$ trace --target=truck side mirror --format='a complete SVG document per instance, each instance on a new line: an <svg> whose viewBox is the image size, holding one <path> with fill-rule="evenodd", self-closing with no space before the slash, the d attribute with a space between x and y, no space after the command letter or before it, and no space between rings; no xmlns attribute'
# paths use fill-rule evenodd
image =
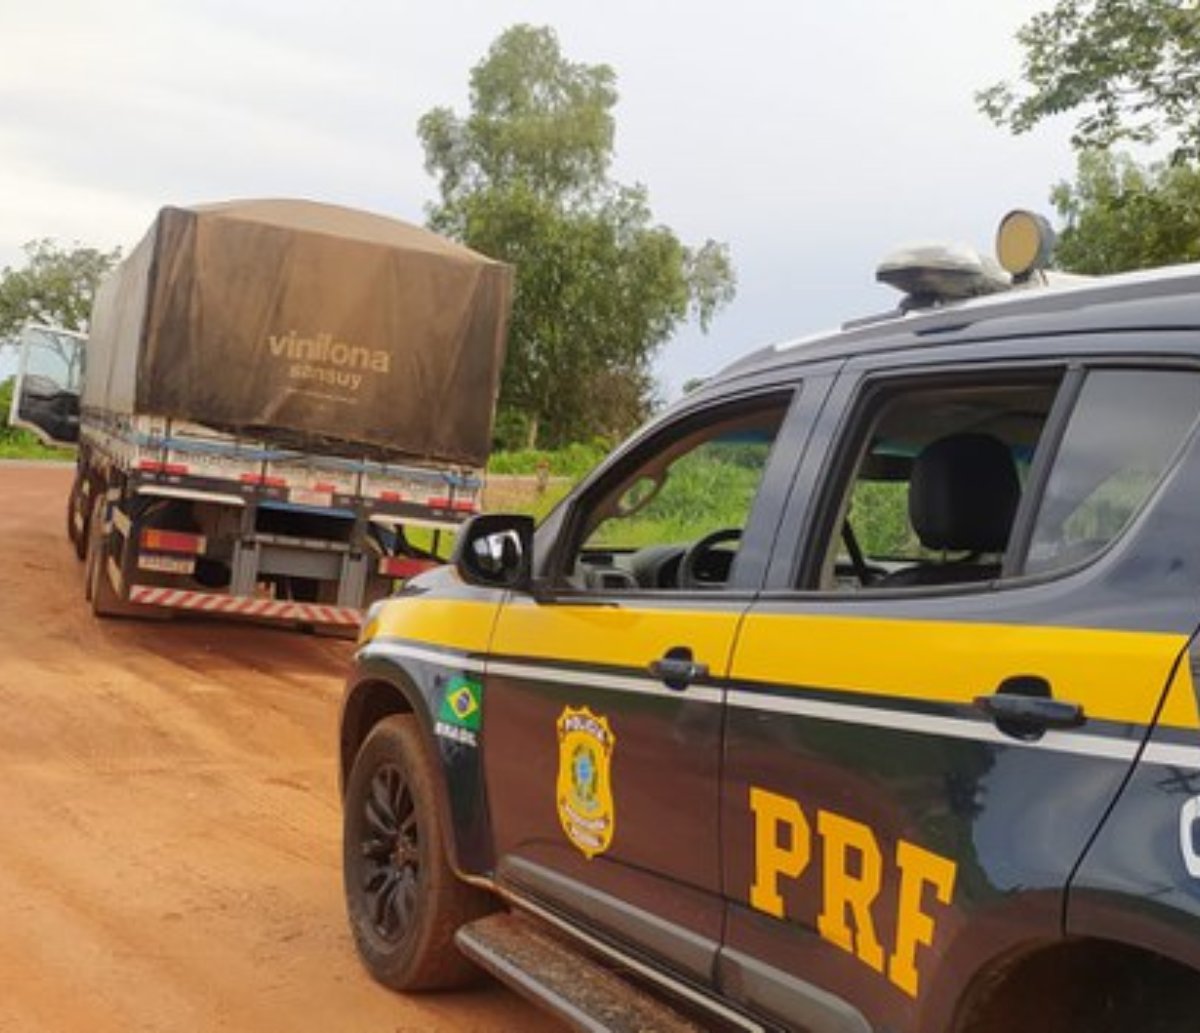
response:
<svg viewBox="0 0 1200 1033"><path fill-rule="evenodd" d="M512 514L482 514L469 519L459 532L451 561L466 583L490 587L529 590L532 582L532 562L534 522L532 517Z"/></svg>

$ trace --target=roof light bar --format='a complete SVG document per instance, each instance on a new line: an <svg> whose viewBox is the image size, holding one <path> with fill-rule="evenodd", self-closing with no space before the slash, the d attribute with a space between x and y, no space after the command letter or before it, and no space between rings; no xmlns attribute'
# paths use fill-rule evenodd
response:
<svg viewBox="0 0 1200 1033"><path fill-rule="evenodd" d="M964 245L929 244L906 247L891 254L876 268L876 279L903 292L907 296L901 305L903 310L930 307L943 303L1008 290L1012 284L1011 276L993 260Z"/></svg>

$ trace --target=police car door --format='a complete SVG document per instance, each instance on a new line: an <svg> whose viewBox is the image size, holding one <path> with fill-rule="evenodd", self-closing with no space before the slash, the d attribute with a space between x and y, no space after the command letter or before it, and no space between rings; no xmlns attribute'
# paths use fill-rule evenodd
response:
<svg viewBox="0 0 1200 1033"><path fill-rule="evenodd" d="M971 976L1021 945L1061 935L1065 886L1127 772L1186 643L1186 632L1129 614L1128 533L1200 410L1200 373L1111 367L1102 362L1020 363L1021 342L1005 342L1005 360L955 366L954 351L852 361L830 396L825 454L806 457L762 595L747 616L732 666L722 805L729 912L719 978L729 994L786 1022L812 1029L936 1030L945 1027ZM1167 722L1195 723L1195 701L1183 700ZM1056 500L1073 492L1090 503L1063 509Z"/></svg>
<svg viewBox="0 0 1200 1033"><path fill-rule="evenodd" d="M710 981L722 918L718 809L720 746L725 677L738 623L761 580L769 543L783 506L778 487L790 483L818 391L810 385L807 393L786 389L697 403L635 441L587 481L562 515L548 580L533 597L518 593L505 603L497 620L486 673L485 768L500 883L528 903L548 903L585 925L634 944L693 980Z"/></svg>

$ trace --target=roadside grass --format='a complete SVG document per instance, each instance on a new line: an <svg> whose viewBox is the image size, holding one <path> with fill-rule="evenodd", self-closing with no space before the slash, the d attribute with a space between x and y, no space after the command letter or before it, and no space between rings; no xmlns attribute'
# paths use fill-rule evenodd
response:
<svg viewBox="0 0 1200 1033"><path fill-rule="evenodd" d="M14 378L9 377L0 382L0 459L46 460L68 462L74 462L76 453L73 447L54 448L43 445L36 435L24 429L11 426L8 421L11 407Z"/></svg>
<svg viewBox="0 0 1200 1033"><path fill-rule="evenodd" d="M552 478L568 478L574 484L604 459L610 450L608 443L600 440L572 444L553 451L531 449L508 452L497 452L492 455L488 464L488 474L506 476L535 476L542 474Z"/></svg>
<svg viewBox="0 0 1200 1033"><path fill-rule="evenodd" d="M48 447L41 443L35 435L22 429L3 426L0 430L0 459L13 460L47 460L68 463L74 463L76 454L73 448Z"/></svg>

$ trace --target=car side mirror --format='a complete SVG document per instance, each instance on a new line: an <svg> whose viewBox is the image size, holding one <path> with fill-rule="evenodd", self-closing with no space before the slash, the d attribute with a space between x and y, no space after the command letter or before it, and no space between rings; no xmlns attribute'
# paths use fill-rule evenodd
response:
<svg viewBox="0 0 1200 1033"><path fill-rule="evenodd" d="M510 514L484 514L470 518L459 531L451 561L464 581L470 584L527 591L532 587L533 517Z"/></svg>

